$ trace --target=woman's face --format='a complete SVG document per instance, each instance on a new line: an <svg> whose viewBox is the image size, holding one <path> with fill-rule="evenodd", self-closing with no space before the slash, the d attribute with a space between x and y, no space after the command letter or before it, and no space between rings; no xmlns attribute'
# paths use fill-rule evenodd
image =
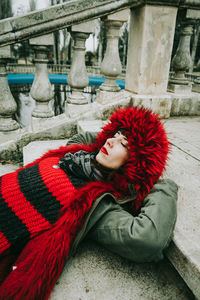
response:
<svg viewBox="0 0 200 300"><path fill-rule="evenodd" d="M116 170L117 169L121 167L127 160L129 156L128 149L128 141L126 137L119 131L111 138L107 139L106 143L104 145L100 150L96 157L96 161L101 165L108 168Z"/></svg>

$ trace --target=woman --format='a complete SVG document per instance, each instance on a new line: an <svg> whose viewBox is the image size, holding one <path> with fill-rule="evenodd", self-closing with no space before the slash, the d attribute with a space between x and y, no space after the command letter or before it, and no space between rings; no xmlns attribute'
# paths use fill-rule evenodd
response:
<svg viewBox="0 0 200 300"><path fill-rule="evenodd" d="M0 249L2 264L6 259L7 251L17 253L24 249L14 264L10 273L0 287L0 299L47 299L53 287L61 272L70 249L76 241L77 236L87 219L87 214L92 212L97 204L105 195L109 195L118 203L130 202L130 210L134 215L138 212L145 197L161 175L164 169L169 149L169 143L162 125L157 116L144 108L128 107L124 109L118 109L112 115L109 122L98 135L93 145L74 145L63 147L48 152L39 159L13 173L8 174L1 177L0 238Z"/></svg>

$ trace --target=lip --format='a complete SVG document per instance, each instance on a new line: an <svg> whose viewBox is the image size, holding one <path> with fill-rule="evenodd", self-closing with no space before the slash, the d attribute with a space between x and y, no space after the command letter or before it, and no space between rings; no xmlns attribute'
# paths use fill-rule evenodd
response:
<svg viewBox="0 0 200 300"><path fill-rule="evenodd" d="M107 155L108 155L108 153L105 147L102 147L101 149L101 153L102 152Z"/></svg>

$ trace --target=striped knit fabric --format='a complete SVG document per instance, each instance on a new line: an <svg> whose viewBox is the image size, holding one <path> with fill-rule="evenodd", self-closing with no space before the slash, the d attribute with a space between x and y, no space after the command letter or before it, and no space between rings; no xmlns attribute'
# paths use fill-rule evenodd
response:
<svg viewBox="0 0 200 300"><path fill-rule="evenodd" d="M45 230L50 229L57 220L62 207L70 204L70 200L76 190L63 170L55 167L58 167L59 158L55 157L49 157L29 167L9 174L3 175L0 179L0 254L8 248L11 247L19 246L20 242L24 244L32 238Z"/></svg>

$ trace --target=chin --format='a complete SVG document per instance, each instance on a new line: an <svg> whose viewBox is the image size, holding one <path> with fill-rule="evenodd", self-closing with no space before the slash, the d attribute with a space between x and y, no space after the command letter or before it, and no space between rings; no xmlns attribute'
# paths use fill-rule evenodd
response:
<svg viewBox="0 0 200 300"><path fill-rule="evenodd" d="M103 161L101 153L99 152L96 157L96 160L98 164L102 165L104 164L102 164L103 162Z"/></svg>

